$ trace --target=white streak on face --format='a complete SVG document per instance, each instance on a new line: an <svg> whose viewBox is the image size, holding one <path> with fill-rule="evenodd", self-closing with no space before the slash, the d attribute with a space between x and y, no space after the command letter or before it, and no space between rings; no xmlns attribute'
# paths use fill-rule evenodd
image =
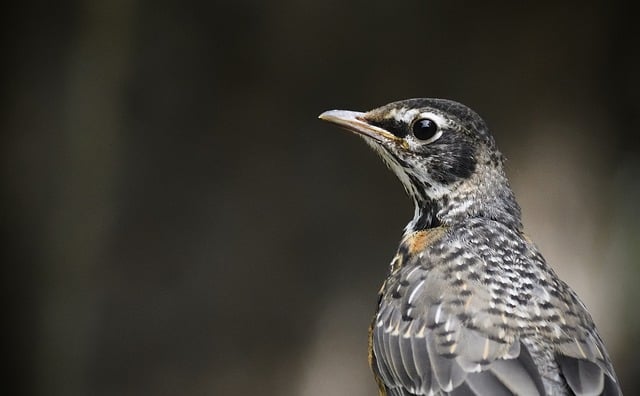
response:
<svg viewBox="0 0 640 396"><path fill-rule="evenodd" d="M429 111L422 111L421 113L419 109L411 109L405 107L398 109L392 109L389 113L390 117L398 121L410 126L415 120L420 119L427 118L433 120L440 128L448 124L447 119L441 115L437 113Z"/></svg>
<svg viewBox="0 0 640 396"><path fill-rule="evenodd" d="M443 185L430 178L428 169L424 169L425 165L417 163L410 158L404 158L409 162L413 162L413 166L421 166L423 169L405 169L396 162L395 158L386 151L381 145L381 143L369 138L362 136L367 143L371 147L381 156L386 164L394 173L399 179L409 196L415 198L418 194L407 172L412 173L413 176L431 186L427 193L430 199L437 200L450 193L451 186L447 185ZM442 131L448 127L449 123L446 118L435 112L429 111L425 111L403 107L398 109L391 109L387 117L405 124L410 128L413 122L418 119L424 118L428 118L434 121ZM408 151L415 151L426 144L431 144L432 142L419 141L410 132L404 140L407 145ZM413 219L405 228L405 233L412 231L419 220L421 212L420 208L416 205ZM434 141L438 139L443 132L440 132Z"/></svg>
<svg viewBox="0 0 640 396"><path fill-rule="evenodd" d="M397 121L402 122L408 125L410 125L415 118L419 111L418 109L412 109L402 108L395 114L393 116Z"/></svg>
<svg viewBox="0 0 640 396"><path fill-rule="evenodd" d="M387 166L394 172L401 182L407 192L411 196L415 195L414 187L410 180L405 171L393 158L389 157L389 154L380 145L380 144L372 139L363 136L368 145L374 149L380 156L384 161Z"/></svg>

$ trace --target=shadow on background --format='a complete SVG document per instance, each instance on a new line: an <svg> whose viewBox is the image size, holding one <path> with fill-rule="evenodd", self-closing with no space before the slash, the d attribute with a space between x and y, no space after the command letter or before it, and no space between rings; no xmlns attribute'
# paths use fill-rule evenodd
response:
<svg viewBox="0 0 640 396"><path fill-rule="evenodd" d="M640 170L637 33L631 11L616 2L595 2L563 9L551 1L526 7L505 2L473 6L421 1L196 2L119 0L107 2L34 2L6 12L2 198L5 230L5 290L10 307L7 339L14 382L26 393L53 395L167 395L171 394L372 395L376 390L366 364L366 332L378 289L412 209L399 184L364 143L316 120L318 113L333 108L364 110L407 97L445 97L466 103L486 118L507 158L510 177L524 212L525 227L560 274L584 298L607 344L627 395L638 391L638 286Z"/></svg>

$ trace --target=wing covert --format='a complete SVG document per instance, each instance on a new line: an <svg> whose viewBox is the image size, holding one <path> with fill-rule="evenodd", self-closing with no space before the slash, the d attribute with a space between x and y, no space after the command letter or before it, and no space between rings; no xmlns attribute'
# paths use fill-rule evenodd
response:
<svg viewBox="0 0 640 396"><path fill-rule="evenodd" d="M437 270L414 269L382 296L379 312L373 324L373 350L376 357L375 369L389 389L396 388L391 394L408 395L429 395L443 393L477 395L536 395L543 394L542 380L526 349L521 343L516 333L508 326L509 320L482 307L491 307L489 294L481 288L461 295L454 295L448 291L449 283ZM473 282L467 279L461 280L469 283L466 290L474 288ZM495 331L491 333L482 329L494 327Z"/></svg>

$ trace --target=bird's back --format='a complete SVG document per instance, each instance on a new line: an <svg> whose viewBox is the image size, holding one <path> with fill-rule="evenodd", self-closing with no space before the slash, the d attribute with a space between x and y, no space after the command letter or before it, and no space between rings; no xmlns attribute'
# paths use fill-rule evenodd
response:
<svg viewBox="0 0 640 396"><path fill-rule="evenodd" d="M449 394L487 395L510 394L526 395L545 394L618 394L614 374L600 338L587 311L567 285L558 279L535 247L522 233L494 220L474 218L449 226L414 232L405 237L392 264L391 273L381 291L379 308L372 326L372 367L382 380L388 394L408 395ZM590 374L585 382L584 372Z"/></svg>

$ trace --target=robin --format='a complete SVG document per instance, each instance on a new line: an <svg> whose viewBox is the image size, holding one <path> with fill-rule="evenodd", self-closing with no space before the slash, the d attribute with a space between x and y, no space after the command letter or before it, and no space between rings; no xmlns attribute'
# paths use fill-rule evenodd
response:
<svg viewBox="0 0 640 396"><path fill-rule="evenodd" d="M335 110L322 113L319 118L358 134L378 153L399 179L415 204L414 216L405 228L398 250L390 265L390 273L379 293L379 304L369 332L369 360L381 395L622 395L620 386L604 345L587 310L574 291L559 278L523 231L521 213L504 171L504 161L484 121L471 109L453 101L438 99L410 99L392 103L365 113Z"/></svg>

